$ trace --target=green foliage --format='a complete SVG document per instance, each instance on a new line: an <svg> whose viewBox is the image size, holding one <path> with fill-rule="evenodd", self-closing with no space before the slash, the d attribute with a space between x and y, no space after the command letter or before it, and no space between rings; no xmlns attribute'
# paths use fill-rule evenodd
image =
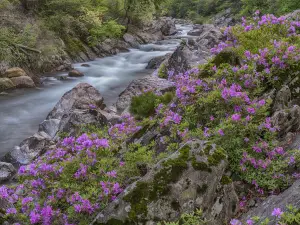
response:
<svg viewBox="0 0 300 225"><path fill-rule="evenodd" d="M166 104L170 103L174 97L174 93L170 92L168 92L161 96L159 96L152 92L146 92L146 93L133 97L132 100L130 107L130 112L134 115L139 118L148 117L154 114L156 106L161 103Z"/></svg>
<svg viewBox="0 0 300 225"><path fill-rule="evenodd" d="M279 15L293 11L300 8L300 2L297 0L284 0L286 1L278 0L241 0L243 4L243 8L241 12L241 14L245 15L249 15L256 11L257 10L259 10L263 13L270 13Z"/></svg>
<svg viewBox="0 0 300 225"><path fill-rule="evenodd" d="M168 222L158 223L158 225L203 225L208 224L208 222L207 220L203 218L203 213L201 209L199 209L194 212L194 213L187 214L187 213L182 214L180 220L176 222Z"/></svg>
<svg viewBox="0 0 300 225"><path fill-rule="evenodd" d="M167 79L168 77L167 73L167 69L164 63L159 67L158 72L158 77L163 79Z"/></svg>

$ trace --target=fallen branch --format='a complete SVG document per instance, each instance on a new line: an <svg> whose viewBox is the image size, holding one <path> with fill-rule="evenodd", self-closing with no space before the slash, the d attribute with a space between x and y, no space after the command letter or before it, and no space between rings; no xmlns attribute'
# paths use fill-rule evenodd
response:
<svg viewBox="0 0 300 225"><path fill-rule="evenodd" d="M41 54L41 51L37 49L32 48L19 44L12 44L15 45L17 47L22 48L20 49L25 49L26 50L35 52Z"/></svg>

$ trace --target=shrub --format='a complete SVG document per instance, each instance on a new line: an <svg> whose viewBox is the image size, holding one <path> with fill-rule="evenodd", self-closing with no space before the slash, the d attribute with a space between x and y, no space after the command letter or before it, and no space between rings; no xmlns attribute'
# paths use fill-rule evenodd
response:
<svg viewBox="0 0 300 225"><path fill-rule="evenodd" d="M133 97L132 100L130 107L130 112L138 118L141 118L148 117L154 114L156 106L160 103L168 104L173 99L174 95L172 92L168 92L161 96L159 96L152 92L146 92L146 93Z"/></svg>

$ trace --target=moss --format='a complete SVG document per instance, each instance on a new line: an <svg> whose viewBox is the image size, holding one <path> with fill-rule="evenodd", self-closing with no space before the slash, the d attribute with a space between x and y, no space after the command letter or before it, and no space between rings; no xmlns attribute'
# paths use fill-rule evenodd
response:
<svg viewBox="0 0 300 225"><path fill-rule="evenodd" d="M210 166L217 166L222 160L226 159L226 155L223 149L221 148L217 148L212 155L208 157L208 161Z"/></svg>
<svg viewBox="0 0 300 225"><path fill-rule="evenodd" d="M230 177L224 175L221 179L221 183L222 185L226 185L232 183L232 181Z"/></svg>
<svg viewBox="0 0 300 225"><path fill-rule="evenodd" d="M124 197L124 200L131 203L131 210L129 213L129 217L130 221L141 221L146 217L147 213L147 204L158 199L160 197L167 194L169 190L167 185L173 182L176 182L182 173L187 167L187 162L189 158L190 148L189 146L184 146L180 151L180 153L178 157L174 159L170 159L162 163L163 167L154 177L153 181L148 183L146 182L137 182L136 187L129 193Z"/></svg>
<svg viewBox="0 0 300 225"><path fill-rule="evenodd" d="M201 185L203 186L198 185L197 189L197 193L200 194L201 194L205 193L208 187L208 185L206 184Z"/></svg>
<svg viewBox="0 0 300 225"><path fill-rule="evenodd" d="M162 64L161 65L158 70L158 77L163 79L167 79L168 77L167 73L167 69L164 63Z"/></svg>
<svg viewBox="0 0 300 225"><path fill-rule="evenodd" d="M236 53L232 50L221 51L218 55L216 55L212 62L214 64L218 67L222 64L229 64L233 66L240 65L240 58L237 53Z"/></svg>
<svg viewBox="0 0 300 225"><path fill-rule="evenodd" d="M215 66L211 63L206 63L208 64L200 65L199 68L199 73L198 75L200 79L201 77L201 79L210 77L214 74L214 70L213 72L212 67Z"/></svg>
<svg viewBox="0 0 300 225"><path fill-rule="evenodd" d="M208 163L202 162L197 162L196 158L194 157L192 160L192 165L195 170L205 171L210 172L212 172L211 168L208 168L210 167L206 164Z"/></svg>

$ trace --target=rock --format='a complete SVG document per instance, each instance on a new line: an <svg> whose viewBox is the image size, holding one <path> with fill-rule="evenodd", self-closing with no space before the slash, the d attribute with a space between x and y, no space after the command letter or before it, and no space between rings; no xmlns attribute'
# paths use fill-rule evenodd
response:
<svg viewBox="0 0 300 225"><path fill-rule="evenodd" d="M164 61L171 56L169 55L171 54L168 54L164 56L159 56L154 58L150 60L146 68L147 69L155 69L159 68L163 61Z"/></svg>
<svg viewBox="0 0 300 225"><path fill-rule="evenodd" d="M211 24L204 24L206 25L202 25L201 30L202 28L202 32L200 36L196 41L197 42L200 49L202 49L204 48L210 51L210 49L216 45L222 40L223 36L223 35L219 28Z"/></svg>
<svg viewBox="0 0 300 225"><path fill-rule="evenodd" d="M72 136L76 136L82 125L89 125L89 124L101 127L107 125L109 123L113 124L120 121L120 117L113 112L105 110L105 105L103 102L103 98L97 89L86 83L80 83L74 88L63 95L63 96L46 118L39 126L38 132L31 137L26 139L17 147L11 152L4 157L5 161L22 164L28 164L37 157L41 155L49 149L59 137L59 133L63 132Z"/></svg>
<svg viewBox="0 0 300 225"><path fill-rule="evenodd" d="M83 63L85 64L81 64L82 67L91 67L90 64L89 64Z"/></svg>
<svg viewBox="0 0 300 225"><path fill-rule="evenodd" d="M20 146L15 147L12 151L5 155L4 160L7 162L16 163L26 165L24 164L28 164L39 156L46 152L48 149L49 151L49 146L53 145L54 144L51 140L51 138L47 133L43 132L39 132L24 140L20 145Z"/></svg>
<svg viewBox="0 0 300 225"><path fill-rule="evenodd" d="M291 108L283 109L275 112L271 119L272 123L275 127L279 128L279 135L280 137L284 137L287 133L291 132L295 132L300 130L300 106L296 105Z"/></svg>
<svg viewBox="0 0 300 225"><path fill-rule="evenodd" d="M277 196L273 195L269 197L257 206L256 208L252 209L248 212L242 216L241 220L244 221L253 217L256 216L260 218L260 222L264 221L266 218L270 218L270 223L269 221L268 225L273 225L277 224L276 220L272 220L273 216L272 217L272 212L275 208L279 208L283 211L286 211L288 205L292 205L296 208L300 208L300 182L298 179L292 186L282 193Z"/></svg>
<svg viewBox="0 0 300 225"><path fill-rule="evenodd" d="M226 27L235 25L238 21L237 22L235 18L234 20L234 12L233 14L231 8L227 9L226 10L219 13L212 18L213 21L215 26L222 27Z"/></svg>
<svg viewBox="0 0 300 225"><path fill-rule="evenodd" d="M167 71L171 71L171 70L175 71L175 74L181 73L186 71L192 68L195 63L196 59L195 55L187 45L183 44L181 44L171 56L167 62L165 64Z"/></svg>
<svg viewBox="0 0 300 225"><path fill-rule="evenodd" d="M4 77L10 78L23 76L27 76L26 72L23 69L16 67L12 68L11 68L5 71L7 72L4 73Z"/></svg>
<svg viewBox="0 0 300 225"><path fill-rule="evenodd" d="M200 36L203 31L202 29L193 29L193 30L188 32L188 35L193 36Z"/></svg>
<svg viewBox="0 0 300 225"><path fill-rule="evenodd" d="M284 109L285 108L287 108L291 105L289 105L292 98L292 96L290 88L286 85L284 85L277 93L274 102L273 111L276 111Z"/></svg>
<svg viewBox="0 0 300 225"><path fill-rule="evenodd" d="M45 121L40 124L39 131L43 131L49 135L53 138L60 132L68 132L71 136L75 134L77 130L79 125L86 124L106 124L107 120L102 114L99 110L106 108L103 102L103 98L97 89L90 85L86 83L80 83L75 87L71 90L64 94L63 96L51 112L50 112Z"/></svg>
<svg viewBox="0 0 300 225"><path fill-rule="evenodd" d="M72 64L70 62L64 61L62 65L58 66L55 70L56 71L69 71L75 68L72 67Z"/></svg>
<svg viewBox="0 0 300 225"><path fill-rule="evenodd" d="M4 181L6 181L12 178L16 172L16 170L12 164L4 162L0 162L0 183Z"/></svg>
<svg viewBox="0 0 300 225"><path fill-rule="evenodd" d="M143 43L139 38L129 33L125 33L123 36L124 41L130 45L131 47L138 48L141 43Z"/></svg>
<svg viewBox="0 0 300 225"><path fill-rule="evenodd" d="M161 23L161 28L160 28L162 33L164 36L168 36L173 35L177 33L177 30L175 24L175 20L171 18L167 17L163 17L158 20L158 23Z"/></svg>
<svg viewBox="0 0 300 225"><path fill-rule="evenodd" d="M129 86L120 94L118 99L116 103L116 106L118 114L121 114L124 110L130 106L131 100L133 96L136 96L143 92L143 90L149 89L153 89L159 91L163 93L167 92L173 89L173 87L174 87L172 83L164 79L159 78L154 76L149 76L144 78L136 80L135 80L129 84Z"/></svg>
<svg viewBox="0 0 300 225"><path fill-rule="evenodd" d="M10 78L14 85L18 88L34 88L35 86L35 85L32 79L28 76L21 76L17 77L14 77Z"/></svg>
<svg viewBox="0 0 300 225"><path fill-rule="evenodd" d="M130 51L127 49L131 46L129 44L122 40L112 39L107 39L97 45L96 45L94 49L98 56L99 56L103 57L113 55L122 52L126 52Z"/></svg>
<svg viewBox="0 0 300 225"><path fill-rule="evenodd" d="M74 69L75 70L71 70L68 74L69 77L81 77L85 75L83 73L79 71Z"/></svg>
<svg viewBox="0 0 300 225"><path fill-rule="evenodd" d="M222 149L217 148L216 146L199 140L194 140L188 142L168 158L161 161L154 166L144 177L127 187L123 193L113 202L108 205L96 218L92 224L115 224L113 221L117 224L157 224L157 221L173 221L178 219L182 213L190 213L199 208L203 209L203 216L210 219L208 225L222 224L228 222L233 215L237 212L238 198L235 192L232 184L221 184L221 180L224 174L225 169L228 163ZM209 161L212 163L210 166ZM208 150L204 152L204 149Z"/></svg>
<svg viewBox="0 0 300 225"><path fill-rule="evenodd" d="M297 21L300 19L300 9L296 10L295 11L290 13L284 16L288 19L289 19Z"/></svg>
<svg viewBox="0 0 300 225"><path fill-rule="evenodd" d="M15 86L13 82L8 78L0 78L0 92L10 89L11 89L15 88Z"/></svg>

